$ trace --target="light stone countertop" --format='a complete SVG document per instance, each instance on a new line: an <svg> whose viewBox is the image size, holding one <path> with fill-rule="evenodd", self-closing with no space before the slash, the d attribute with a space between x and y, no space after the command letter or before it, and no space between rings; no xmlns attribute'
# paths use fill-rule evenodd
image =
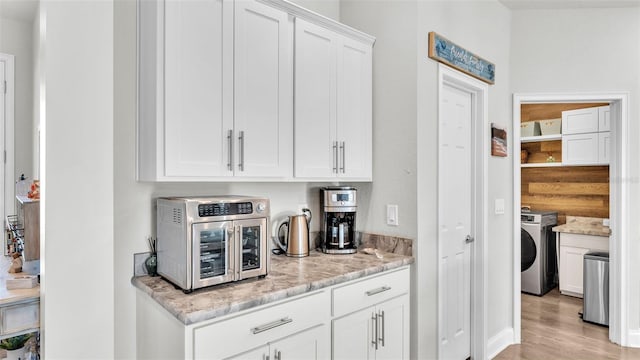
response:
<svg viewBox="0 0 640 360"><path fill-rule="evenodd" d="M611 232L609 227L602 225L603 218L580 217L576 216L566 216L566 224L554 227L551 229L555 232L589 235L609 237Z"/></svg>
<svg viewBox="0 0 640 360"><path fill-rule="evenodd" d="M151 297L186 326L258 306L374 274L414 263L414 257L382 252L383 259L379 259L374 255L368 255L361 252L348 255L331 255L312 251L309 257L293 258L282 255L271 255L270 273L263 279L255 278L196 290L189 294L185 294L170 283L159 277L140 276L131 278L132 284Z"/></svg>

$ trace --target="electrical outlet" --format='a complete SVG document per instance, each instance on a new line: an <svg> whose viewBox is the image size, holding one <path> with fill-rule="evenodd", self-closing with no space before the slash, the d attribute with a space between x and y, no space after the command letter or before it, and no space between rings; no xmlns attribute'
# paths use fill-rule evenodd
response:
<svg viewBox="0 0 640 360"><path fill-rule="evenodd" d="M386 214L387 214L386 219L387 225L393 226L397 226L399 225L398 216L398 205L392 204L388 204Z"/></svg>

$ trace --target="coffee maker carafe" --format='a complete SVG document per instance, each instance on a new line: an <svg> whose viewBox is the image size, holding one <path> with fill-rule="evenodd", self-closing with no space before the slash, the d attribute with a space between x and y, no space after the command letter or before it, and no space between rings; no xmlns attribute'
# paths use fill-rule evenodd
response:
<svg viewBox="0 0 640 360"><path fill-rule="evenodd" d="M323 211L323 221L321 249L324 253L337 254L350 254L356 252L355 234L356 224L356 189L352 187L326 187L321 189L321 196Z"/></svg>

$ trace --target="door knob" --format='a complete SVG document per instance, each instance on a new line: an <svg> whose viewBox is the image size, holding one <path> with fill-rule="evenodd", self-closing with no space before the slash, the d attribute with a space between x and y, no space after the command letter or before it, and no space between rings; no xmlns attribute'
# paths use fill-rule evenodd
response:
<svg viewBox="0 0 640 360"><path fill-rule="evenodd" d="M472 235L467 235L465 239L466 244L467 243L470 243L474 241L475 240L474 237L470 236Z"/></svg>

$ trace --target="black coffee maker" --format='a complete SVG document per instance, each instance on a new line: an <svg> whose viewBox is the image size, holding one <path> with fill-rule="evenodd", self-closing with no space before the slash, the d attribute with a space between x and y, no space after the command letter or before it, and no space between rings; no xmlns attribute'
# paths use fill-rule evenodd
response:
<svg viewBox="0 0 640 360"><path fill-rule="evenodd" d="M321 199L323 211L323 227L321 233L321 249L324 253L335 254L350 254L356 252L355 232L356 222L356 189L352 187L325 187L321 189Z"/></svg>

